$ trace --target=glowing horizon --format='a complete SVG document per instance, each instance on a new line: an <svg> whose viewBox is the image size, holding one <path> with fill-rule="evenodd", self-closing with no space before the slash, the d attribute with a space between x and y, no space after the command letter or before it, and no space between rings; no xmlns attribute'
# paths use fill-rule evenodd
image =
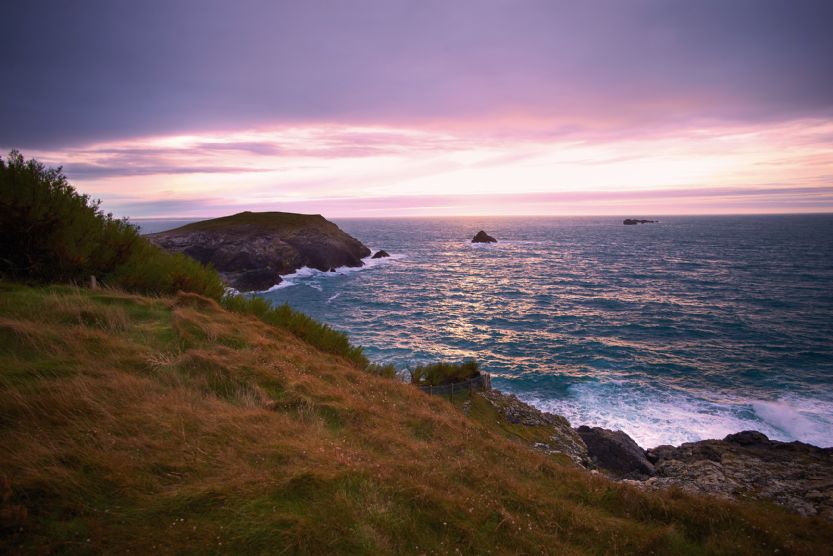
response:
<svg viewBox="0 0 833 556"><path fill-rule="evenodd" d="M824 212L833 210L833 157L827 140L833 135L833 121L803 120L772 126L741 126L652 133L643 136L582 139L567 136L544 139L535 133L496 137L422 129L373 126L316 125L261 130L148 137L102 143L65 151L27 152L54 165L66 160L65 171L79 189L103 200L103 207L122 217L212 217L245 210L282 210L292 212L316 212L335 217L358 216L503 215L716 214Z"/></svg>

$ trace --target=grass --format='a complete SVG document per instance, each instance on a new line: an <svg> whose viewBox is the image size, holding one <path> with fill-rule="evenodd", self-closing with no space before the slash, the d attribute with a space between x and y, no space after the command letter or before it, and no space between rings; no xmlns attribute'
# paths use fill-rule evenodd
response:
<svg viewBox="0 0 833 556"><path fill-rule="evenodd" d="M261 298L241 295L228 295L221 299L222 306L232 312L255 316L265 323L287 329L301 339L313 346L325 352L341 356L360 368L364 368L377 375L391 377L395 376L395 369L390 366L370 365L368 360L364 355L361 347L351 345L347 335L300 312L294 310L286 304L274 306L269 302Z"/></svg>
<svg viewBox="0 0 833 556"><path fill-rule="evenodd" d="M299 229L314 226L320 226L330 224L320 215L310 215L280 212L254 212L246 211L232 215L191 223L176 229L175 231L209 231L218 229L226 232L237 226L254 226L266 230L288 230Z"/></svg>
<svg viewBox="0 0 833 556"><path fill-rule="evenodd" d="M113 291L56 287L34 288L0 282L0 553L129 553L238 554L721 554L829 554L833 532L827 523L788 514L774 506L731 503L677 492L647 493L590 474L514 441L510 430L496 427L487 407L473 407L471 419L443 399L426 395L412 386L368 373L344 356L322 350L246 311L231 311L201 296L146 297Z"/></svg>

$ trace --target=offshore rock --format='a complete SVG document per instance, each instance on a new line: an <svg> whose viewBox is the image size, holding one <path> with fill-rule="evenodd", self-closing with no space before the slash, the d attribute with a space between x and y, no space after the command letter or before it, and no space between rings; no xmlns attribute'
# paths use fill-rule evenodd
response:
<svg viewBox="0 0 833 556"><path fill-rule="evenodd" d="M679 447L661 446L647 451L648 456L654 463L657 475L641 483L644 488L653 489L677 487L690 492L703 493L729 498L749 498L772 501L802 515L819 517L833 521L833 448L820 448L800 442L781 442L771 440L765 435L755 430L729 435L722 440L707 440L683 444Z"/></svg>
<svg viewBox="0 0 833 556"><path fill-rule="evenodd" d="M648 223L654 223L658 222L654 220L636 219L625 219L623 222L624 225L634 225Z"/></svg>
<svg viewBox="0 0 833 556"><path fill-rule="evenodd" d="M532 445L536 448L551 453L561 453L567 455L574 463L586 467L589 463L587 448L581 438L570 425L569 421L561 416L541 411L523 402L513 395L501 393L495 389L479 393L481 397L485 398L508 422L529 427L546 429L549 436L547 442L537 442Z"/></svg>
<svg viewBox="0 0 833 556"><path fill-rule="evenodd" d="M343 266L358 267L364 264L361 259L370 255L371 251L359 241L341 230L338 226L319 215L307 215L277 212L254 213L248 211L230 216L193 223L173 230L147 235L147 239L168 251L183 253L205 264L211 263L229 286L241 291L264 290L280 282L280 276L291 273L305 266L323 271Z"/></svg>
<svg viewBox="0 0 833 556"><path fill-rule="evenodd" d="M374 259L385 258L390 257L389 253L383 250L379 250L370 258Z"/></svg>
<svg viewBox="0 0 833 556"><path fill-rule="evenodd" d="M645 452L632 438L622 431L614 431L597 427L579 426L577 432L587 447L592 463L618 478L629 479L643 479L654 475L654 467L647 458Z"/></svg>
<svg viewBox="0 0 833 556"><path fill-rule="evenodd" d="M487 234L485 231L481 230L474 237L471 242L474 243L496 243L497 241L495 238Z"/></svg>

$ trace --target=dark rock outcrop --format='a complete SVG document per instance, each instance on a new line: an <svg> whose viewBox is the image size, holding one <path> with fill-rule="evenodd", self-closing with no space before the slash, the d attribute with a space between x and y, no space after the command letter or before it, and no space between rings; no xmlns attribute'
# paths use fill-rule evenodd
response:
<svg viewBox="0 0 833 556"><path fill-rule="evenodd" d="M833 448L820 448L800 442L775 442L758 431L745 431L729 435L722 440L707 440L683 444L679 447L661 446L647 451L647 456L655 464L656 476L637 484L649 489L679 487L690 492L703 493L729 498L747 498L770 500L802 515L815 515L833 521Z"/></svg>
<svg viewBox="0 0 833 556"><path fill-rule="evenodd" d="M562 453L568 456L577 464L584 466L588 465L589 461L587 448L579 435L572 429L568 420L560 415L543 412L519 400L516 396L502 393L496 390L491 390L478 394L489 402L505 420L513 424L526 426L546 432L546 442L536 442L533 446L538 449L551 453Z"/></svg>
<svg viewBox="0 0 833 556"><path fill-rule="evenodd" d="M152 242L169 251L183 253L203 263L210 263L216 268L228 285L241 291L264 290L280 282L280 275L289 274L305 266L323 271L343 266L356 267L363 265L362 258L369 256L372 252L359 241L319 215L306 215L276 212L244 212L230 216L193 223L176 229L145 236Z"/></svg>
<svg viewBox="0 0 833 556"><path fill-rule="evenodd" d="M374 259L385 258L390 257L389 253L383 250L379 250L370 258Z"/></svg>
<svg viewBox="0 0 833 556"><path fill-rule="evenodd" d="M729 435L722 440L707 440L683 444L678 447L666 445L644 450L624 432L584 426L573 429L564 417L540 411L513 396L493 390L478 394L497 410L499 418L515 426L529 427L528 432L517 434L533 447L548 453L565 454L580 466L600 469L614 479L648 490L675 488L698 494L705 494L731 499L754 499L771 501L802 515L819 517L833 521L833 448L820 448L800 442L775 442L758 431L745 431Z"/></svg>
<svg viewBox="0 0 833 556"><path fill-rule="evenodd" d="M636 219L625 219L623 222L624 225L634 225L648 223L654 223L658 222L654 220Z"/></svg>
<svg viewBox="0 0 833 556"><path fill-rule="evenodd" d="M495 238L487 234L485 231L481 230L474 237L471 242L474 243L496 243L497 241Z"/></svg>
<svg viewBox="0 0 833 556"><path fill-rule="evenodd" d="M614 431L597 427L579 426L577 432L587 447L591 461L598 467L607 471L618 478L642 479L654 475L654 467L646 457L645 451L637 445L635 441L622 431Z"/></svg>

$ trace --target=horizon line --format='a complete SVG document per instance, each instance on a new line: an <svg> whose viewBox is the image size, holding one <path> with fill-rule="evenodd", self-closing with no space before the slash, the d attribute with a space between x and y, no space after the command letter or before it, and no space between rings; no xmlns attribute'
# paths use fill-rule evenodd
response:
<svg viewBox="0 0 833 556"><path fill-rule="evenodd" d="M325 218L374 220L383 219L416 219L439 218L543 218L551 217L574 218L637 218L632 214L573 214L543 213L541 214L436 214L385 216L330 216ZM654 218L681 217L743 217L766 216L816 216L833 215L833 210L828 211L798 212L765 212L743 213L693 213L659 214L644 213L637 216L641 217L649 216ZM246 210L218 216L195 216L123 217L131 221L138 220L209 220L246 212L264 213L273 212L278 212L311 216L325 216L320 213L294 213L286 211L251 211Z"/></svg>

